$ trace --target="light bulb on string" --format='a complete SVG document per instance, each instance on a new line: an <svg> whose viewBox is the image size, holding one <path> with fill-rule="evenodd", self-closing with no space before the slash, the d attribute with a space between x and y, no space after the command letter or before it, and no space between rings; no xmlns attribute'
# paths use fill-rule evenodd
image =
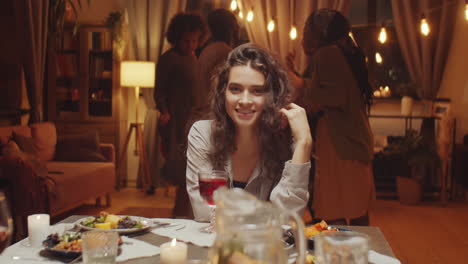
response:
<svg viewBox="0 0 468 264"><path fill-rule="evenodd" d="M254 15L252 9L247 13L246 21L247 20L248 22L252 22L254 17Z"/></svg>
<svg viewBox="0 0 468 264"><path fill-rule="evenodd" d="M375 59L378 64L382 64L383 63L383 59L379 52L376 52L375 55Z"/></svg>
<svg viewBox="0 0 468 264"><path fill-rule="evenodd" d="M430 32L430 28L424 15L422 17L420 26L421 32L424 36L428 36Z"/></svg>
<svg viewBox="0 0 468 264"><path fill-rule="evenodd" d="M290 31L290 34L289 35L291 40L295 40L297 37L297 30L295 25L293 25Z"/></svg>
<svg viewBox="0 0 468 264"><path fill-rule="evenodd" d="M386 30L384 26L382 26L378 37L378 41L382 44L384 44L386 42L387 38L387 34Z"/></svg>
<svg viewBox="0 0 468 264"><path fill-rule="evenodd" d="M239 11L238 15L240 19L243 19L243 12L241 11Z"/></svg>
<svg viewBox="0 0 468 264"><path fill-rule="evenodd" d="M269 32L273 32L275 28L275 23L273 17L269 22L267 26L268 33Z"/></svg>
<svg viewBox="0 0 468 264"><path fill-rule="evenodd" d="M236 0L232 0L230 4L230 8L233 12L234 11L237 9L237 1Z"/></svg>

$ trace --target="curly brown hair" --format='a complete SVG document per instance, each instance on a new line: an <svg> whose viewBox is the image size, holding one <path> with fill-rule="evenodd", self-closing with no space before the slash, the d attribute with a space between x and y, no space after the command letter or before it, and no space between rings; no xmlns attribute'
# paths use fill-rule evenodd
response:
<svg viewBox="0 0 468 264"><path fill-rule="evenodd" d="M186 32L200 32L200 38L199 42L202 43L206 37L207 33L207 26L204 20L199 14L195 13L188 13L183 12L175 14L172 18L170 22L166 33L166 37L168 41L171 45L176 46L181 39L183 34Z"/></svg>
<svg viewBox="0 0 468 264"><path fill-rule="evenodd" d="M290 102L290 85L287 73L285 69L277 59L267 51L253 44L248 43L239 46L231 51L225 63L219 67L214 79L214 93L212 101L212 112L214 121L212 125L212 134L211 139L213 147L212 151L209 156L214 168L219 169L223 169L228 157L236 151L235 140L235 136L236 130L233 122L227 113L225 103L225 96L227 87L229 80L229 74L232 67L246 65L258 71L264 75L265 79L266 98L264 109L260 117L258 127L258 133L260 141L260 156L261 168L265 168L261 173L266 175L274 180L278 180L284 167L284 162L290 158L292 153L291 146L292 141L289 129L281 129L281 116L279 110Z"/></svg>

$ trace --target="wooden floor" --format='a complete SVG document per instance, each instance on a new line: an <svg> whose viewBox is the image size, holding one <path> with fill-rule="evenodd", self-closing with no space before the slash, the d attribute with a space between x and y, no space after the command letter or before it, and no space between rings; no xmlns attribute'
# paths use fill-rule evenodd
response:
<svg viewBox="0 0 468 264"><path fill-rule="evenodd" d="M419 264L464 264L468 263L468 202L453 202L441 207L438 203L426 203L416 206L401 205L398 201L378 200L370 213L371 225L381 229L396 255L402 263ZM91 202L56 218L58 220L72 214L79 214L90 215L97 214L101 209L113 213L118 213L132 208L136 210L141 209L142 214L146 211L147 217L167 217L174 203L175 189L170 187L167 196L164 189L158 189L155 195L150 196L137 189L127 188L112 194L112 205L109 209L105 207L97 208ZM309 220L310 216L304 215L305 220Z"/></svg>

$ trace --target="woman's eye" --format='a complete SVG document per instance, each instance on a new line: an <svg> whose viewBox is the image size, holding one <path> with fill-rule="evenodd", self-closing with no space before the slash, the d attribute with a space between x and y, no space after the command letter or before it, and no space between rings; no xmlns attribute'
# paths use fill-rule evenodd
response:
<svg viewBox="0 0 468 264"><path fill-rule="evenodd" d="M265 93L265 89L263 88L255 88L254 90L254 94L259 95L261 95Z"/></svg>
<svg viewBox="0 0 468 264"><path fill-rule="evenodd" d="M229 91L231 91L233 93L240 92L241 90L239 87L235 86L231 86L229 87Z"/></svg>

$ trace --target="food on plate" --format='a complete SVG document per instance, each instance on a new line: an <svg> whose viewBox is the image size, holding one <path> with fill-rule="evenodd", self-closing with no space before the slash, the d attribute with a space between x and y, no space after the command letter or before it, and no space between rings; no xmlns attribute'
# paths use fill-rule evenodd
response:
<svg viewBox="0 0 468 264"><path fill-rule="evenodd" d="M310 226L306 226L304 229L305 236L308 238L311 238L321 233L322 232L335 232L339 230L336 228L330 227L326 222L322 220L321 222L315 224Z"/></svg>
<svg viewBox="0 0 468 264"><path fill-rule="evenodd" d="M43 241L43 245L46 247L51 248L58 250L62 250L80 252L82 251L81 237L81 233L79 232L64 232L63 234L59 236L58 233L51 234Z"/></svg>
<svg viewBox="0 0 468 264"><path fill-rule="evenodd" d="M104 211L100 212L99 216L89 217L80 223L81 225L93 228L106 229L124 229L141 228L145 226L139 221L132 219L128 216L121 217L113 214L109 214L109 213Z"/></svg>
<svg viewBox="0 0 468 264"><path fill-rule="evenodd" d="M314 264L315 262L315 256L311 254L307 254L306 257L306 264Z"/></svg>
<svg viewBox="0 0 468 264"><path fill-rule="evenodd" d="M66 231L62 235L58 235L58 233L50 234L43 242L43 246L56 250L60 250L78 252L82 252L82 245L81 232ZM119 236L118 244L121 245L123 242L121 237Z"/></svg>

